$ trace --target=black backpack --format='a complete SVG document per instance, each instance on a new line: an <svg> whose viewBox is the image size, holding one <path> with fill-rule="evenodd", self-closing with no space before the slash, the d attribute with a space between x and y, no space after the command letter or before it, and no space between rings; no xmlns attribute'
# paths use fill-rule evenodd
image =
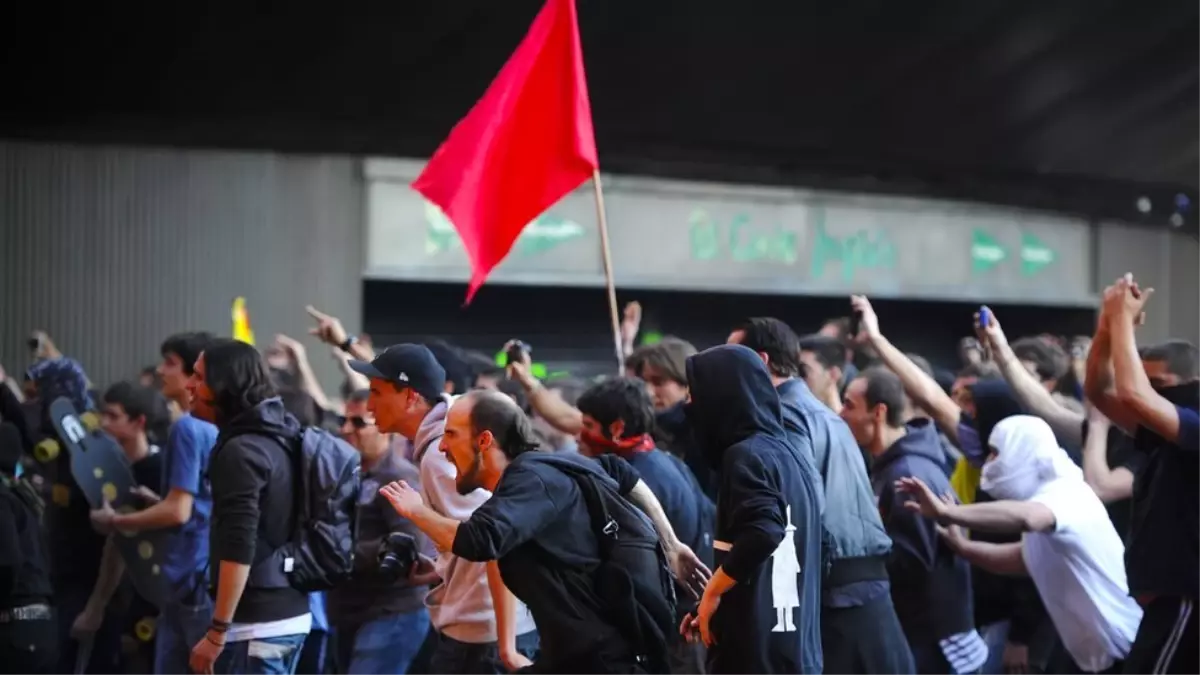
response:
<svg viewBox="0 0 1200 675"><path fill-rule="evenodd" d="M284 571L292 587L305 593L329 590L350 577L353 571L355 546L358 532L357 506L361 489L361 458L356 449L324 429L310 427L303 430L299 442L288 449L294 461L296 484L296 528L291 538L280 549L284 562Z"/></svg>
<svg viewBox="0 0 1200 675"><path fill-rule="evenodd" d="M581 490L599 546L601 561L594 578L596 595L605 602L613 625L621 630L635 652L646 659L643 668L650 673L669 673L668 651L677 635L675 582L657 532L649 518L625 498L611 485L586 472L569 472Z"/></svg>

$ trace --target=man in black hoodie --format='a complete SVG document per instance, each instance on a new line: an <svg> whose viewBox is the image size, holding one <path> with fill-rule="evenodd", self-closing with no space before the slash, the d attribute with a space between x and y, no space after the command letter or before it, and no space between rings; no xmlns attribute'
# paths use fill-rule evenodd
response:
<svg viewBox="0 0 1200 675"><path fill-rule="evenodd" d="M791 439L783 427L780 399L758 354L738 344L714 347L687 359L687 374L691 401L685 409L697 443L719 476L714 550L718 566L702 597L695 620L689 623L709 647L709 673L820 673L823 669L820 624L822 561L822 486L810 456Z"/></svg>
<svg viewBox="0 0 1200 675"><path fill-rule="evenodd" d="M189 385L194 416L217 425L219 433L208 468L213 497L210 566L215 602L212 623L204 638L194 646L190 662L192 671L245 674L295 672L312 621L308 595L291 588L277 550L288 541L295 526L294 468L289 448L297 442L301 427L286 411L273 386L267 365L252 346L231 340L217 340L206 348L197 361Z"/></svg>
<svg viewBox="0 0 1200 675"><path fill-rule="evenodd" d="M826 506L823 519L830 570L822 585L822 644L826 672L879 673L899 673L912 671L912 657L892 604L886 565L893 544L885 531L875 504L862 453L844 421L814 394L801 376L801 340L784 322L770 317L750 318L733 331L726 342L746 346L760 355L780 396L784 426L804 451L809 453L822 479Z"/></svg>
<svg viewBox="0 0 1200 675"><path fill-rule="evenodd" d="M864 371L847 388L842 415L860 445L872 458L872 481L883 523L894 544L888 568L893 602L902 627L908 639L918 673L969 673L981 668L987 657L987 647L974 627L971 597L971 571L968 563L956 555L937 535L935 523L921 518L903 506L907 498L893 487L900 478L918 477L939 495L953 492L944 471L941 444L934 424L929 419L910 419L909 404L901 380L889 370L878 366Z"/></svg>

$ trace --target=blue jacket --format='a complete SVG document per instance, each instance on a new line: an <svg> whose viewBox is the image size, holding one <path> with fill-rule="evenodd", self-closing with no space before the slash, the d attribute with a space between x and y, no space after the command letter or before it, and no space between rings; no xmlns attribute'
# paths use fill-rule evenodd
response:
<svg viewBox="0 0 1200 675"><path fill-rule="evenodd" d="M848 427L834 412L815 398L803 380L794 378L781 383L777 389L781 400L783 423L788 432L798 437L797 445L811 453L812 460L823 481L825 508L823 521L833 562L827 586L835 587L856 581L887 578L880 561L878 570L865 570L851 578L840 578L845 574L851 574L848 567L837 565L839 560L882 557L888 554L893 545L881 521L861 452Z"/></svg>
<svg viewBox="0 0 1200 675"><path fill-rule="evenodd" d="M873 461L872 479L882 521L894 545L888 566L894 607L904 631L912 647L936 647L937 641L974 628L970 564L958 556L937 535L935 522L907 509L904 504L910 497L895 490L894 485L899 478L918 477L938 495L949 493L952 489L943 469L942 451L936 427L930 420L920 419L908 423L906 434Z"/></svg>

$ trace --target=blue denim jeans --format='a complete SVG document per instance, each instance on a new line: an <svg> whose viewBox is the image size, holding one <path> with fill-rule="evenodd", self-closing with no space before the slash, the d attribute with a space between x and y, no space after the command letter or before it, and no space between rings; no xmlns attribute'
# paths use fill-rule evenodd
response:
<svg viewBox="0 0 1200 675"><path fill-rule="evenodd" d="M424 608L412 612L385 616L357 627L337 626L338 658L339 672L348 675L396 674L402 675L408 671L411 663L421 648L431 628L428 611Z"/></svg>
<svg viewBox="0 0 1200 675"><path fill-rule="evenodd" d="M509 672L500 658L496 642L476 644L459 642L441 633L430 664L430 672L448 675L503 675ZM536 630L516 637L517 651L536 663L539 650L539 640Z"/></svg>
<svg viewBox="0 0 1200 675"><path fill-rule="evenodd" d="M296 672L307 633L269 638L261 638L227 643L214 665L214 672L223 675L292 675Z"/></svg>
<svg viewBox="0 0 1200 675"><path fill-rule="evenodd" d="M207 594L202 594L198 605L189 605L171 602L164 605L160 612L155 633L155 646L154 673L190 673L189 662L192 649L204 636L211 621L213 606Z"/></svg>

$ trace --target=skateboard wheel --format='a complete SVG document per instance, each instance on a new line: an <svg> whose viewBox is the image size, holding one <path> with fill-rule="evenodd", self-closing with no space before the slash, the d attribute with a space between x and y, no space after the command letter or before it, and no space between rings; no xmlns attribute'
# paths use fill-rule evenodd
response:
<svg viewBox="0 0 1200 675"><path fill-rule="evenodd" d="M102 486L102 497L109 502L114 502L117 498L118 492L116 487L113 483L109 482Z"/></svg>
<svg viewBox="0 0 1200 675"><path fill-rule="evenodd" d="M93 432L100 428L100 420L97 414L89 411L79 416L80 421L89 432Z"/></svg>
<svg viewBox="0 0 1200 675"><path fill-rule="evenodd" d="M138 556L144 560L149 560L154 554L154 549L152 544L148 541L141 541L138 545Z"/></svg>
<svg viewBox="0 0 1200 675"><path fill-rule="evenodd" d="M98 480L103 478L104 472L102 468L98 467L93 469L93 476Z"/></svg>
<svg viewBox="0 0 1200 675"><path fill-rule="evenodd" d="M135 634L140 641L147 642L152 640L156 631L156 619L152 617L147 617L142 619L135 624Z"/></svg>
<svg viewBox="0 0 1200 675"><path fill-rule="evenodd" d="M155 564L156 565L152 565L151 570L152 575L153 575L157 576L161 574L161 569L159 565Z"/></svg>
<svg viewBox="0 0 1200 675"><path fill-rule="evenodd" d="M53 461L58 457L61 447L58 441L54 439L47 438L39 442L34 449L34 456L40 463L48 463Z"/></svg>
<svg viewBox="0 0 1200 675"><path fill-rule="evenodd" d="M59 507L64 508L68 506L70 502L70 488L64 484L54 484L51 488L51 499L54 504Z"/></svg>

